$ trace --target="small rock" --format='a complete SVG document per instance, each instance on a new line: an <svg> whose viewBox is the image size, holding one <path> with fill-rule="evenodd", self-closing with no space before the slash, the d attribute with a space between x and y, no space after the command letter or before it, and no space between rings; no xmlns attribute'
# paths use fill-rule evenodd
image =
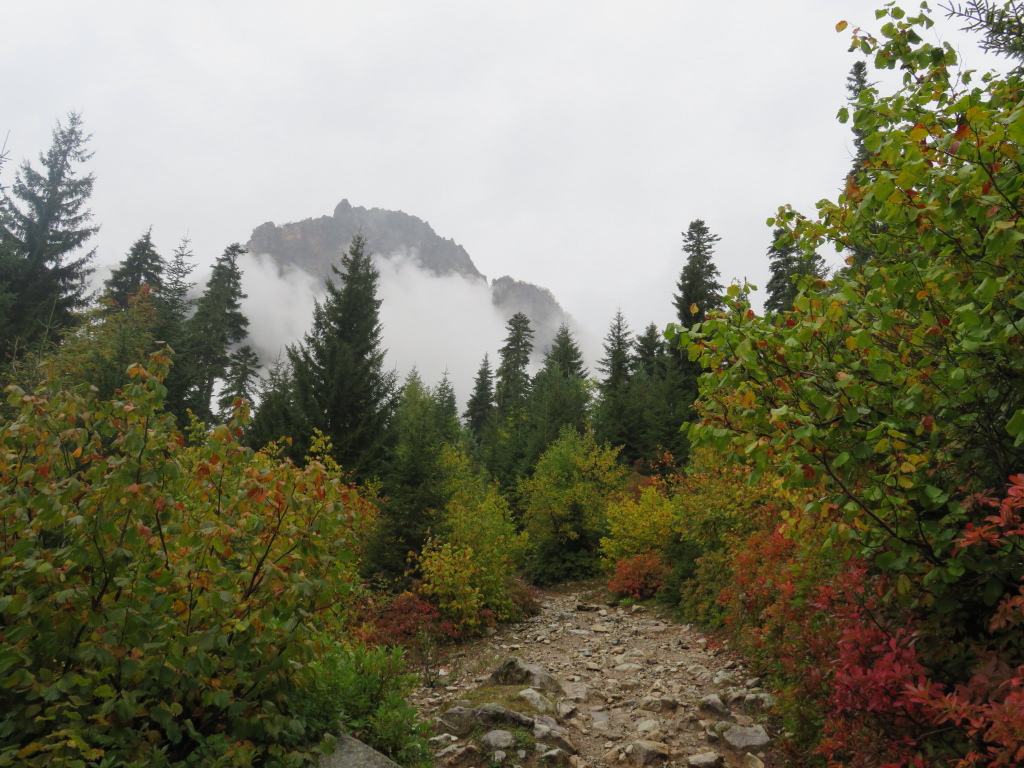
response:
<svg viewBox="0 0 1024 768"><path fill-rule="evenodd" d="M609 633L612 631L611 628L601 624L596 624L590 627L591 632L605 633Z"/></svg>
<svg viewBox="0 0 1024 768"><path fill-rule="evenodd" d="M556 748L548 751L544 752L539 755L539 762L544 765L570 766L570 755L561 749Z"/></svg>
<svg viewBox="0 0 1024 768"><path fill-rule="evenodd" d="M659 765L667 761L670 756L670 751L667 745L661 742L650 741L646 740L637 740L631 744L630 757L635 766L646 766Z"/></svg>
<svg viewBox="0 0 1024 768"><path fill-rule="evenodd" d="M714 715L722 719L726 719L730 718L731 714L730 710L725 705L717 694L711 694L700 698L699 703L701 709Z"/></svg>
<svg viewBox="0 0 1024 768"><path fill-rule="evenodd" d="M558 717L561 719L567 719L577 712L577 706L570 701L560 700L556 705Z"/></svg>
<svg viewBox="0 0 1024 768"><path fill-rule="evenodd" d="M678 707L678 703L676 699L669 697L647 697L643 698L637 708L643 711L660 712L670 712L674 710Z"/></svg>
<svg viewBox="0 0 1024 768"><path fill-rule="evenodd" d="M730 747L737 751L752 751L763 748L770 743L770 738L762 725L748 726L733 725L723 733L723 737Z"/></svg>
<svg viewBox="0 0 1024 768"><path fill-rule="evenodd" d="M534 718L492 703L487 703L468 711L473 712L473 718L478 722L486 726L495 725L520 725L525 727L532 728L534 723Z"/></svg>
<svg viewBox="0 0 1024 768"><path fill-rule="evenodd" d="M749 753L744 756L744 765L748 768L765 768L764 762L754 754Z"/></svg>
<svg viewBox="0 0 1024 768"><path fill-rule="evenodd" d="M532 688L526 688L518 693L517 696L525 700L533 707L540 712L545 713L555 713L555 708L552 702Z"/></svg>
<svg viewBox="0 0 1024 768"><path fill-rule="evenodd" d="M659 729L660 725L659 721L655 719L646 719L637 724L636 731L639 733L650 733Z"/></svg>
<svg viewBox="0 0 1024 768"><path fill-rule="evenodd" d="M696 642L697 646L702 649L706 649L708 644L707 638L699 638Z"/></svg>
<svg viewBox="0 0 1024 768"><path fill-rule="evenodd" d="M491 756L491 761L500 764L505 762L507 755L504 751L500 750L496 750Z"/></svg>
<svg viewBox="0 0 1024 768"><path fill-rule="evenodd" d="M634 663L623 663L615 666L614 669L616 671L629 673L641 671L643 669L642 665Z"/></svg>
<svg viewBox="0 0 1024 768"><path fill-rule="evenodd" d="M515 742L513 734L505 730L493 730L486 733L480 740L481 744L487 751L492 752L499 750L511 749Z"/></svg>
<svg viewBox="0 0 1024 768"><path fill-rule="evenodd" d="M507 685L526 684L535 689L546 690L560 694L564 692L561 685L552 675L536 665L528 664L518 657L509 657L490 676L491 683L498 685Z"/></svg>
<svg viewBox="0 0 1024 768"><path fill-rule="evenodd" d="M462 707L453 707L434 720L434 730L439 733L445 733L460 737L467 736L472 729L475 716L475 710Z"/></svg>
<svg viewBox="0 0 1024 768"><path fill-rule="evenodd" d="M587 701L589 695L589 691L586 685L582 683L568 683L563 686L565 692L565 696L568 700L576 702L583 702Z"/></svg>
<svg viewBox="0 0 1024 768"><path fill-rule="evenodd" d="M719 768L723 763L723 756L715 751L709 751L689 756L687 760L687 765L691 768Z"/></svg>

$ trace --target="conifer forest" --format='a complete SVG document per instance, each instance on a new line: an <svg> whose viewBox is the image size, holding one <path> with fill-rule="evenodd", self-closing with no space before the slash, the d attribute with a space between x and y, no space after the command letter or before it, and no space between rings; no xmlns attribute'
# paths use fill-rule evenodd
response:
<svg viewBox="0 0 1024 768"><path fill-rule="evenodd" d="M0 766L302 766L330 749L335 734L349 731L405 768L434 766L429 730L407 699L421 658L456 653L461 645L535 612L537 590L591 580L624 604L638 603L716 633L750 661L775 695L771 765L816 768L996 768L1024 761L1024 5L974 0L934 11L885 5L871 30L836 26L856 54L837 119L851 130L857 157L813 211L780 204L765 229L763 310L743 281L725 285L714 258L721 237L695 211L682 222L674 305L651 308L650 324L634 328L611 306L599 361L588 367L575 328L565 323L543 347L527 313L512 314L501 347L467 351L480 363L470 391L388 367L373 238L356 236L333 265L306 331L275 360L260 359L242 305L246 249L227 243L202 282L189 238L168 245L144 230L105 280L96 279L90 199L104 168L91 153L88 115L71 112L57 119L50 144L32 161L0 157L0 368L5 388L0 422ZM935 12L953 15L979 45L1013 63L1005 75L964 70L955 49L925 33ZM871 79L890 70L898 80L890 90Z"/></svg>

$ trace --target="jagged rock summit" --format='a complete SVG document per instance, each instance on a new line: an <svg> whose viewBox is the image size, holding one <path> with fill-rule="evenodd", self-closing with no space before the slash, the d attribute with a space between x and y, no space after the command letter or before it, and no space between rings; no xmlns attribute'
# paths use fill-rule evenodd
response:
<svg viewBox="0 0 1024 768"><path fill-rule="evenodd" d="M333 215L278 225L268 221L254 229L247 246L250 253L271 255L280 266L294 266L324 278L330 274L330 265L336 264L357 233L362 233L372 251L386 257L407 256L427 271L439 276L460 275L468 279L486 281L485 277L476 267L466 250L452 240L440 237L427 222L403 212L353 206L344 198L334 209Z"/></svg>
<svg viewBox="0 0 1024 768"><path fill-rule="evenodd" d="M456 276L486 285L487 278L481 273L464 247L437 234L427 222L405 212L351 205L345 198L335 207L333 214L280 225L269 221L255 228L246 246L250 253L269 255L281 270L294 267L322 278L329 276L331 265L336 265L356 234L362 233L370 251L384 258L406 257L430 274L441 277ZM503 275L490 283L492 303L506 320L519 311L530 317L536 333L535 342L541 348L553 337L559 325L569 322L569 317L549 290Z"/></svg>

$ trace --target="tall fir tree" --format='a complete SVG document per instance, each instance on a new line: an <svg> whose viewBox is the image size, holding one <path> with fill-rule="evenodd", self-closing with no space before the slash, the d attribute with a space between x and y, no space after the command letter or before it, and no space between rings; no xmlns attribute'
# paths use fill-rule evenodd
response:
<svg viewBox="0 0 1024 768"><path fill-rule="evenodd" d="M131 296L139 292L144 286L149 288L153 294L161 293L166 262L153 245L150 228L137 239L122 262L115 268L104 284L105 288L104 295L116 308L125 309Z"/></svg>
<svg viewBox="0 0 1024 768"><path fill-rule="evenodd" d="M324 301L315 303L312 327L300 344L288 348L288 355L293 369L295 401L305 433L293 436L298 443L306 439L312 428L316 427L332 441L335 461L361 479L380 475L384 468L390 442L389 424L396 405L397 390L395 373L384 370L385 351L382 347L382 326L379 320L381 300L377 298L379 274L366 250L364 237L357 235L341 260L342 270L332 265L332 273L339 283L328 277Z"/></svg>
<svg viewBox="0 0 1024 768"><path fill-rule="evenodd" d="M683 251L687 256L687 260L681 272L674 301L679 324L688 329L705 320L709 311L719 308L722 304L723 287L718 281L720 274L713 261L715 244L720 241L720 236L713 234L702 219L691 221L687 231L683 233Z"/></svg>
<svg viewBox="0 0 1024 768"><path fill-rule="evenodd" d="M283 454L295 460L300 460L305 454L303 448L294 444L294 436L305 434L301 417L295 405L293 376L290 362L287 357L278 357L256 383L255 409L243 439L246 445L259 449L270 443L284 439L281 448ZM288 444L288 438L292 438L292 443Z"/></svg>
<svg viewBox="0 0 1024 768"><path fill-rule="evenodd" d="M437 521L446 501L441 460L443 447L448 443L445 433L449 427L442 415L444 410L432 391L424 385L417 371L413 369L402 386L393 422L395 441L394 449L384 473L384 489L386 497L364 557L364 568L370 576L384 576L393 581L402 579L410 565L409 558L421 551L432 525Z"/></svg>
<svg viewBox="0 0 1024 768"><path fill-rule="evenodd" d="M569 328L564 324L559 328L543 361L541 369L534 378L527 400L527 426L528 434L525 455L517 473L521 475L528 474L549 445L557 439L565 427L570 427L581 433L588 427L590 393L587 380L588 373L584 365L582 353Z"/></svg>
<svg viewBox="0 0 1024 768"><path fill-rule="evenodd" d="M639 458L636 438L641 416L630 386L633 375L633 338L621 310L617 310L603 344L605 356L598 361L598 369L603 375L597 384L600 397L594 409L593 425L595 438L599 443L607 443L624 447L619 456L623 461L632 462Z"/></svg>
<svg viewBox="0 0 1024 768"><path fill-rule="evenodd" d="M506 492L512 492L516 487L519 470L525 460L530 435L527 419L527 404L531 389L531 379L528 368L533 348L534 332L527 316L520 312L513 315L507 323L508 334L504 344L500 349L495 388L496 409L494 426L484 447L484 463L493 476L497 478Z"/></svg>
<svg viewBox="0 0 1024 768"><path fill-rule="evenodd" d="M630 381L628 398L637 412L637 423L632 445L634 453L628 455L627 459L657 462L666 450L680 463L688 458L689 442L682 427L690 416L693 397L693 371L680 365L679 350L672 347L654 323L650 323L636 340L632 365L634 373Z"/></svg>
<svg viewBox="0 0 1024 768"><path fill-rule="evenodd" d="M205 421L213 418L212 399L217 380L225 377L228 372L232 349L247 338L249 321L241 311L241 300L247 297L241 286L242 275L238 260L246 251L239 243L228 246L216 261L204 291L196 303L196 311L188 321L187 334L188 353L195 372L190 384L189 403L194 414Z"/></svg>
<svg viewBox="0 0 1024 768"><path fill-rule="evenodd" d="M461 425L459 419L457 397L453 386L450 381L447 370L443 374L441 380L432 391L436 406L438 428L443 441L448 444L454 444L460 439Z"/></svg>
<svg viewBox="0 0 1024 768"><path fill-rule="evenodd" d="M857 61L852 66L846 82L847 100L853 114L853 133L854 155L851 169L845 181L845 186L849 190L851 185L856 185L858 176L867 170L872 153L866 146L867 133L856 127L858 105L862 94L871 90L874 84L867 80L867 66L864 61ZM853 269L860 269L876 255L869 237L849 243L850 255L847 260ZM876 235L884 231L884 223L878 222L869 227L870 236Z"/></svg>
<svg viewBox="0 0 1024 768"><path fill-rule="evenodd" d="M176 416L180 423L184 423L187 409L191 403L189 395L193 390L198 377L195 361L189 347L189 319L195 308L196 300L189 297L196 283L189 278L194 270L193 255L188 238L184 236L165 265L160 292L153 299L156 316L156 327L154 332L156 339L170 346L174 353L172 367L164 382L167 389L165 408Z"/></svg>
<svg viewBox="0 0 1024 768"><path fill-rule="evenodd" d="M863 61L856 61L852 66L846 82L847 102L855 111L862 93L869 90L874 85L867 80L867 64ZM854 157L849 176L855 177L863 171L866 163L871 154L867 148L865 142L867 136L866 132L856 127L856 119L854 119L854 125L852 129L853 137Z"/></svg>
<svg viewBox="0 0 1024 768"><path fill-rule="evenodd" d="M785 228L776 228L773 232L773 240L767 251L769 262L770 277L766 286L767 297L764 304L765 313L777 313L791 310L798 291L798 280L806 275L824 279L826 275L824 260L816 253L805 255L800 247L788 237Z"/></svg>
<svg viewBox="0 0 1024 768"><path fill-rule="evenodd" d="M492 424L495 410L493 375L489 360L489 356L485 353L483 360L474 380L474 386L463 415L468 432L478 444L484 440L486 431Z"/></svg>
<svg viewBox="0 0 1024 768"><path fill-rule="evenodd" d="M243 399L251 403L255 401L259 385L261 364L259 357L249 344L245 344L232 351L229 357L227 371L218 399L219 416L225 422L231 414L236 399Z"/></svg>
<svg viewBox="0 0 1024 768"><path fill-rule="evenodd" d="M8 359L21 354L29 347L56 341L65 329L74 324L76 312L88 304L87 283L94 252L76 255L99 228L88 224L92 217L87 207L95 182L92 174L80 175L80 166L92 157L87 147L90 137L84 133L80 114L71 112L65 125L57 122L49 150L38 158L42 167L38 171L26 160L17 171L13 185L0 194L0 287L4 295L0 299L0 359Z"/></svg>
<svg viewBox="0 0 1024 768"><path fill-rule="evenodd" d="M495 401L500 415L506 417L515 411L524 408L530 389L531 380L528 370L533 344L534 333L528 317L523 312L516 312L507 323L508 334L504 344L499 351L500 362L497 371L497 379L495 389Z"/></svg>

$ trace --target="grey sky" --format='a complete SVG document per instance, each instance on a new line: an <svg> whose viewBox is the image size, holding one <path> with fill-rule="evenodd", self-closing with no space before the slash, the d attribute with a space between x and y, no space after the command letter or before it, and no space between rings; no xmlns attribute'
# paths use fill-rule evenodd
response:
<svg viewBox="0 0 1024 768"><path fill-rule="evenodd" d="M767 275L765 219L783 202L811 212L815 199L834 195L850 160L850 130L834 120L854 56L846 51L850 34L833 30L840 19L875 30L874 10L882 0L735 0L731 2L556 0L343 1L180 0L176 2L2 0L4 102L0 124L15 164L47 147L54 120L78 109L93 140L96 187L91 209L103 229L96 239L101 264L115 263L147 226L165 254L188 232L200 260L208 261L264 221L284 222L328 214L343 197L360 206L403 210L428 221L440 235L462 243L488 278L507 274L549 287L567 310L599 340L619 306L633 329L672 320L671 296L682 264L680 231L700 217L722 238L716 260L725 283L743 276L763 288ZM936 10L936 37L968 41ZM973 63L983 59L966 41L963 48ZM484 349L467 351L475 369Z"/></svg>

